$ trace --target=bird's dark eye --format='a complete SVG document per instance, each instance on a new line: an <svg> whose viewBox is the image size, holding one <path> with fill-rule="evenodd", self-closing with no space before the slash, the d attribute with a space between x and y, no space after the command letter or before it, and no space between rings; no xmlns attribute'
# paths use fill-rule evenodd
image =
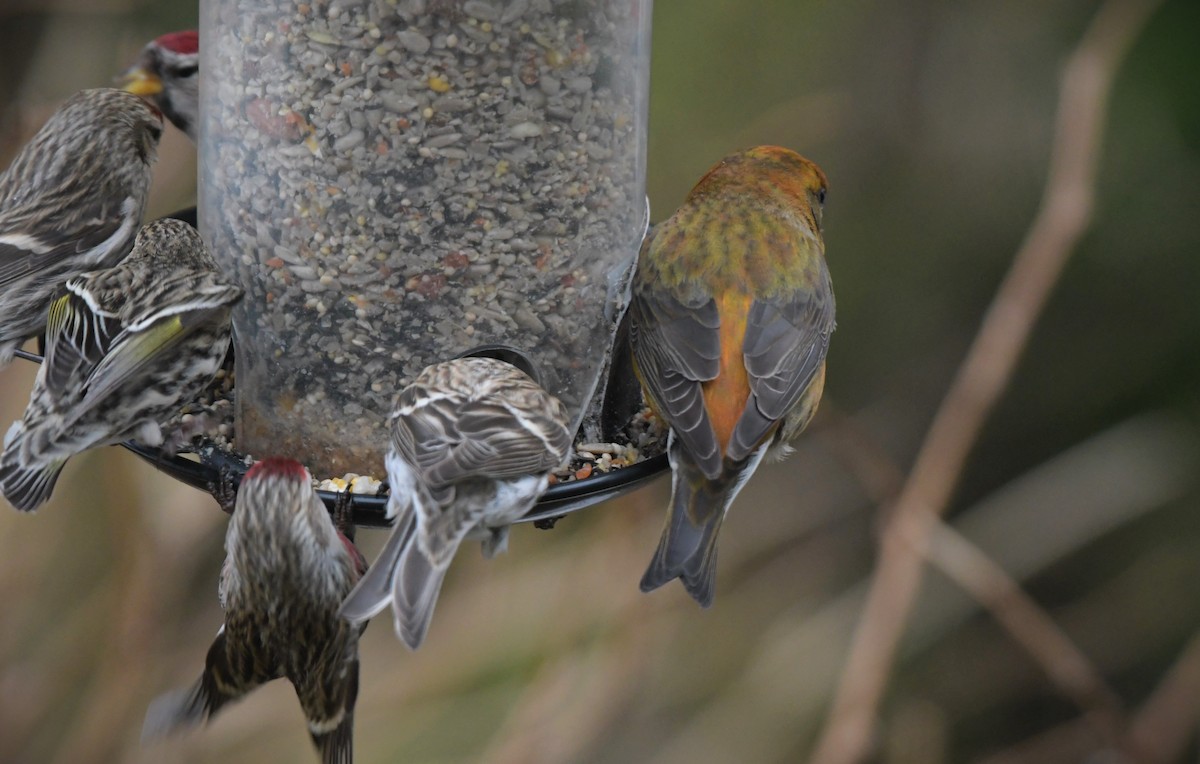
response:
<svg viewBox="0 0 1200 764"><path fill-rule="evenodd" d="M179 78L187 78L195 75L198 71L198 65L194 64L179 67L174 70L174 75Z"/></svg>
<svg viewBox="0 0 1200 764"><path fill-rule="evenodd" d="M826 198L826 188L822 187L818 189L816 196L818 201L822 205L824 205Z"/></svg>
<svg viewBox="0 0 1200 764"><path fill-rule="evenodd" d="M159 141L163 133L163 129L160 125L152 124L148 128L148 132L154 141Z"/></svg>

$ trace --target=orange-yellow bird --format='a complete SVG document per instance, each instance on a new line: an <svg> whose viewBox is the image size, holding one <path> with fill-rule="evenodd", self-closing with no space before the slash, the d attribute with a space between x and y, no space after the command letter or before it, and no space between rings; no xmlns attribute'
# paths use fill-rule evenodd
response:
<svg viewBox="0 0 1200 764"><path fill-rule="evenodd" d="M834 294L824 258L821 219L827 181L818 165L785 148L762 146L732 154L710 169L671 218L658 225L643 245L633 285L630 324L635 369L652 409L669 425L668 453L673 474L671 508L658 548L640 585L647 592L677 577L703 607L713 603L718 532L728 508L769 449L781 458L791 450L786 443L805 428L816 409L823 390L826 353L835 322Z"/></svg>

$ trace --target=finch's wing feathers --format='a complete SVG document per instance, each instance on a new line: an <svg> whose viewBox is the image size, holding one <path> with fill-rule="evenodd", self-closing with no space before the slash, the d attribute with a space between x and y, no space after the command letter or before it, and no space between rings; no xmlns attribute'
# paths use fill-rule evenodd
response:
<svg viewBox="0 0 1200 764"><path fill-rule="evenodd" d="M120 299L118 312L129 331L138 331L166 316L177 314L193 314L200 317L206 311L232 306L242 297L243 290L210 271L186 271L164 274L149 269L147 272L127 277L124 284L120 275L109 275L104 285L110 292L123 289L130 293L126 299ZM128 281L137 280L136 289L128 289ZM106 302L114 302L111 295Z"/></svg>
<svg viewBox="0 0 1200 764"><path fill-rule="evenodd" d="M556 425L550 417L514 408L501 398L469 401L460 396L429 394L395 419L394 438L399 449L415 463L426 483L434 487L450 485L468 477L502 479L547 471L556 466L569 446L570 436L561 425Z"/></svg>
<svg viewBox="0 0 1200 764"><path fill-rule="evenodd" d="M237 689L238 683L232 679L234 675L228 663L225 628L221 627L206 656L206 668L199 681L189 688L178 689L164 694L152 701L145 716L141 740L146 741L161 737L177 729L195 726L203 723L227 703L244 694L249 688Z"/></svg>
<svg viewBox="0 0 1200 764"><path fill-rule="evenodd" d="M815 289L802 291L786 300L756 300L750 308L743 343L743 353L752 395L735 428L727 452L728 458L736 461L747 457L759 446L772 427L792 409L812 382L825 359L834 325L834 299L828 273L822 262Z"/></svg>
<svg viewBox="0 0 1200 764"><path fill-rule="evenodd" d="M120 289L119 277L110 273L94 279L84 276L67 281L66 294L51 304L47 318L45 371L47 388L53 390L83 389L84 393L78 410L85 410L123 385L160 357L162 352L191 336L197 329L225 319L231 304L242 292L233 285L212 286L188 293L189 300L143 313L132 323L104 307L122 302L112 298Z"/></svg>
<svg viewBox="0 0 1200 764"><path fill-rule="evenodd" d="M0 237L0 286L6 286L38 271L47 259L47 253L53 251L37 239L17 234L10 234Z"/></svg>
<svg viewBox="0 0 1200 764"><path fill-rule="evenodd" d="M195 726L201 723L207 718L208 712L207 706L208 700L203 678L195 684L189 687L172 690L155 698L148 707L143 724L141 739L145 742L163 737L177 729Z"/></svg>
<svg viewBox="0 0 1200 764"><path fill-rule="evenodd" d="M502 479L545 472L557 466L565 449L562 440L569 448L569 438L565 429L514 409L501 400L477 402L461 412L456 422L459 441L444 452L443 460L429 467L427 473L434 485L447 485L468 477L486 477ZM558 443L554 449L547 446L552 442Z"/></svg>
<svg viewBox="0 0 1200 764"><path fill-rule="evenodd" d="M0 286L4 286L44 270L49 265L65 257L94 250L100 250L93 262L98 267L113 247L131 247L136 220L130 215L134 201L126 200L119 215L85 196L79 195L72 198L72 204L93 205L86 209L73 209L70 215L53 214L43 209L29 209L0 221ZM52 226L36 224L39 219L53 222Z"/></svg>
<svg viewBox="0 0 1200 764"><path fill-rule="evenodd" d="M135 329L128 328L113 340L108 352L93 368L88 376L83 406L88 407L103 399L154 365L164 352L180 344L202 328L226 320L229 310L228 304L197 304L185 310L177 310L178 306L167 312L140 322Z"/></svg>
<svg viewBox="0 0 1200 764"><path fill-rule="evenodd" d="M113 339L121 330L120 321L112 314L96 310L81 296L72 291L54 301L49 308L46 332L46 355L44 361L45 387L49 390L71 390L72 383L86 376L95 365L101 362Z"/></svg>
<svg viewBox="0 0 1200 764"><path fill-rule="evenodd" d="M639 375L652 400L652 404L669 422L685 450L707 476L714 477L720 473L722 461L720 446L705 408L701 383L717 378L720 368L720 319L715 301L710 298L689 305L663 293L641 290L632 299L631 342Z"/></svg>
<svg viewBox="0 0 1200 764"><path fill-rule="evenodd" d="M452 501L446 503L433 500L421 500L417 502L419 521L418 538L416 544L428 558L431 565L440 568L448 568L459 546L469 533L488 518L488 510L496 507L486 499L495 495L486 490L473 486L457 490Z"/></svg>
<svg viewBox="0 0 1200 764"><path fill-rule="evenodd" d="M179 344L189 333L184 325L185 315L173 315L149 326L143 331L124 334L115 342L111 350L92 370L87 379L83 407L87 408L95 405L136 377L145 369L151 367L164 351Z"/></svg>

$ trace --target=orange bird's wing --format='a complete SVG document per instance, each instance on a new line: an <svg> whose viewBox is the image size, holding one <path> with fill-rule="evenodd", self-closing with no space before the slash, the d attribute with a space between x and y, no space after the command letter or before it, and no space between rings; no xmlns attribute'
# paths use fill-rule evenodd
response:
<svg viewBox="0 0 1200 764"><path fill-rule="evenodd" d="M636 290L631 303L630 339L637 373L657 413L665 419L687 453L706 476L714 479L722 470L722 452L705 407L702 383L715 379L720 371L720 320L716 304L710 296L697 296L691 305L659 290Z"/></svg>
<svg viewBox="0 0 1200 764"><path fill-rule="evenodd" d="M728 458L735 461L745 458L760 445L776 424L796 405L819 371L825 359L834 325L835 305L829 273L823 261L818 259L818 267L811 287L798 290L784 298L755 300L750 308L742 348L752 394L735 428L726 453Z"/></svg>

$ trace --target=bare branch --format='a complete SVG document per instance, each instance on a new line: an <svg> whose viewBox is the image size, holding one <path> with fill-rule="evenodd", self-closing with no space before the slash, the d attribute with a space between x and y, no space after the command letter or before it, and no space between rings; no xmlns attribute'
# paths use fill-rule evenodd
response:
<svg viewBox="0 0 1200 764"><path fill-rule="evenodd" d="M1004 570L966 538L937 518L931 518L925 558L976 599L1008 633L1040 666L1062 693L1073 700L1084 712L1095 733L1112 748L1120 745L1124 723L1124 714L1120 697L1104 680L1093 664L1048 615Z"/></svg>
<svg viewBox="0 0 1200 764"><path fill-rule="evenodd" d="M921 580L923 563L913 549L933 525L920 518L943 514L982 427L1009 381L1034 325L1073 248L1090 223L1095 193L1095 179L1108 97L1117 66L1160 0L1109 0L1102 5L1066 65L1061 85L1049 170L1041 206L996 295L969 350L933 420L882 539L880 557L831 710L812 759L823 764L851 764L865 757L879 702Z"/></svg>
<svg viewBox="0 0 1200 764"><path fill-rule="evenodd" d="M1180 760L1200 718L1200 633L1191 639L1173 665L1132 719L1125 738L1125 749L1138 751L1138 760L1147 764L1167 764ZM1090 746L1095 737L1087 720L1076 718L979 760L978 764L1036 764L1078 760Z"/></svg>
<svg viewBox="0 0 1200 764"><path fill-rule="evenodd" d="M1131 721L1128 732L1129 744L1143 753L1144 760L1156 764L1178 761L1183 754L1187 743L1195 733L1197 722L1200 722L1200 633L1192 638L1171 668Z"/></svg>

